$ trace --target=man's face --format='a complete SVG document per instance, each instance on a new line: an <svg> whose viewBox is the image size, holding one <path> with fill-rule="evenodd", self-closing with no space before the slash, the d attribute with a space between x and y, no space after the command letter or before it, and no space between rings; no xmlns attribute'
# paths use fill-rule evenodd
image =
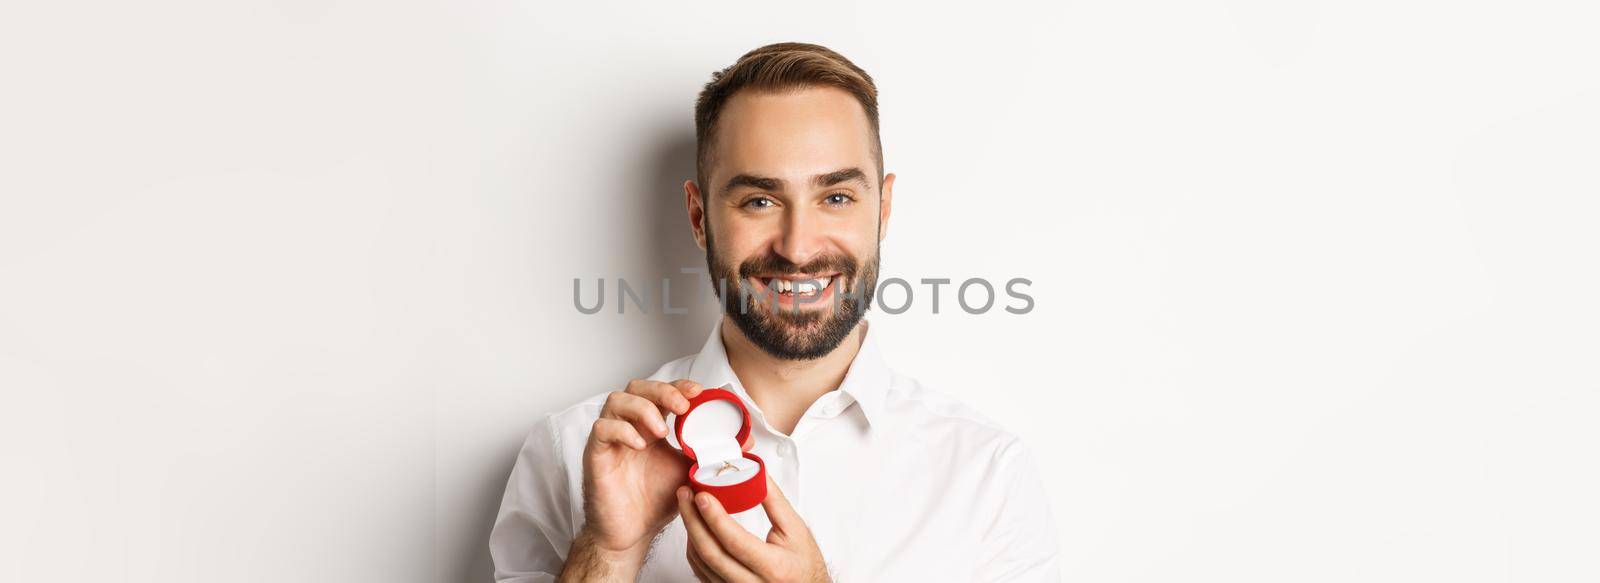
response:
<svg viewBox="0 0 1600 583"><path fill-rule="evenodd" d="M697 241L706 249L711 278L726 312L748 339L773 356L793 360L815 359L829 353L853 330L866 311L877 283L878 249L891 204L893 175L885 177L880 191L870 123L858 102L848 93L831 87L781 92L740 91L726 103L719 119L705 185L686 184L687 201ZM700 188L706 189L703 208L700 199Z"/></svg>

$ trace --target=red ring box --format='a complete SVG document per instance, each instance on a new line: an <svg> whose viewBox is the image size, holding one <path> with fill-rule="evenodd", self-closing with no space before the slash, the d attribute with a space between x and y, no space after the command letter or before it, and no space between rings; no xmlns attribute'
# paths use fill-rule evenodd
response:
<svg viewBox="0 0 1600 583"><path fill-rule="evenodd" d="M706 492L716 498L729 513L738 513L759 505L766 497L766 472L763 460L752 453L743 451L741 445L749 438L751 427L748 410L734 393L720 388L706 389L689 401L689 408L684 414L676 416L675 435L684 455L695 461L688 471L688 483L694 492ZM707 470L700 471L703 463ZM734 468L729 470L724 463Z"/></svg>

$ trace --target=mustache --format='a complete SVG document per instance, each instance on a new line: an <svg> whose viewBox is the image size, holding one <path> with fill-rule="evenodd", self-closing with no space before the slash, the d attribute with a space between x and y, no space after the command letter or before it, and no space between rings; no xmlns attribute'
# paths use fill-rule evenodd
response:
<svg viewBox="0 0 1600 583"><path fill-rule="evenodd" d="M777 276L793 274L808 274L838 272L848 280L853 280L858 268L858 262L851 256L840 254L832 254L820 256L809 261L803 265L797 264L779 255L769 253L761 256L750 258L741 263L738 271L741 278L750 278L760 276Z"/></svg>

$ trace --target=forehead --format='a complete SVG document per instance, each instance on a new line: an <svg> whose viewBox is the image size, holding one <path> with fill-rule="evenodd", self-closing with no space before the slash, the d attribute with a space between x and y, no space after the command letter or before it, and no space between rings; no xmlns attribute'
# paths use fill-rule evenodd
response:
<svg viewBox="0 0 1600 583"><path fill-rule="evenodd" d="M706 179L713 185L732 175L746 173L789 180L808 180L814 175L851 167L875 168L872 155L870 122L861 106L851 94L833 87L816 87L789 91L740 91L729 100L720 116L712 149L712 165Z"/></svg>

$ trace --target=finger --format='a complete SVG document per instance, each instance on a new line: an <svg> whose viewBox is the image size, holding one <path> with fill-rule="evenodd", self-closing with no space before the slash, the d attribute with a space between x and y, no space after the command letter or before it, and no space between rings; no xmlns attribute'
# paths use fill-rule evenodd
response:
<svg viewBox="0 0 1600 583"><path fill-rule="evenodd" d="M754 574L726 553L709 530L694 503L693 492L686 486L680 486L677 493L680 515L683 521L688 541L688 553L700 562L701 568L714 578L726 580L751 580L755 578Z"/></svg>
<svg viewBox="0 0 1600 583"><path fill-rule="evenodd" d="M648 444L631 423L616 419L601 418L596 420L593 425L591 434L596 443L621 445L638 450L644 450Z"/></svg>
<svg viewBox="0 0 1600 583"><path fill-rule="evenodd" d="M686 486L680 486L678 490L679 511L684 523L689 543L710 572L724 579L731 580L751 580L757 578L751 571L725 552L720 544L705 523L693 500L692 491Z"/></svg>
<svg viewBox="0 0 1600 583"><path fill-rule="evenodd" d="M665 382L646 380L634 380L629 383L625 390L626 393L643 397L660 408L663 413L668 412L679 414L686 413L689 407L688 398L684 395L684 391L676 386Z"/></svg>
<svg viewBox="0 0 1600 583"><path fill-rule="evenodd" d="M742 451L748 452L752 450L754 445L754 434L750 434L746 439L741 445Z"/></svg>
<svg viewBox="0 0 1600 583"><path fill-rule="evenodd" d="M704 582L710 579L705 573L701 566L700 562L692 546L686 545L686 553L685 558L697 580Z"/></svg>
<svg viewBox="0 0 1600 583"><path fill-rule="evenodd" d="M695 502L700 517L724 549L738 561L756 571L767 571L769 555L769 551L764 542L743 528L725 510L721 503L708 493L695 494Z"/></svg>
<svg viewBox="0 0 1600 583"><path fill-rule="evenodd" d="M657 438L666 437L667 426L660 410L656 405L642 397L624 392L613 392L607 398L600 416L625 420L630 422L638 429L640 434Z"/></svg>
<svg viewBox="0 0 1600 583"><path fill-rule="evenodd" d="M699 580L708 583L723 583L724 580L712 573L699 556L692 545L687 547L686 558L687 558L692 571Z"/></svg>
<svg viewBox="0 0 1600 583"><path fill-rule="evenodd" d="M767 493L762 505L770 521L775 529L789 536L809 536L809 529L769 474L767 478Z"/></svg>
<svg viewBox="0 0 1600 583"><path fill-rule="evenodd" d="M693 398L699 395L704 389L702 385L695 381L686 379L680 379L669 383L679 388L684 395L689 398Z"/></svg>

